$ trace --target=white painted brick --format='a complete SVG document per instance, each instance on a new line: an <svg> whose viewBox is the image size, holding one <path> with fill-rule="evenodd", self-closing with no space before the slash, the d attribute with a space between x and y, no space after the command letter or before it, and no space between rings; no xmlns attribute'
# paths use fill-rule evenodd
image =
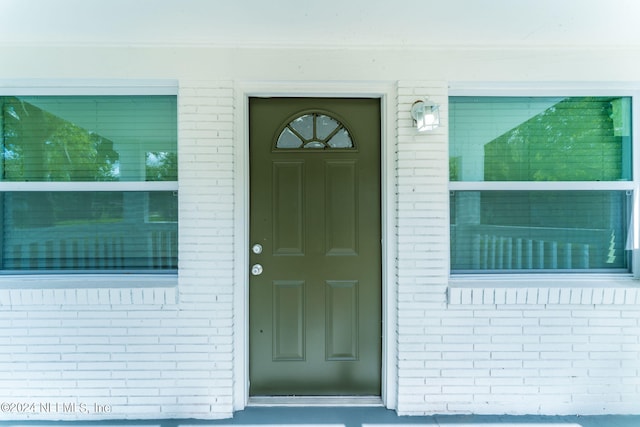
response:
<svg viewBox="0 0 640 427"><path fill-rule="evenodd" d="M403 81L398 83L396 187L399 212L397 226L398 364L398 413L415 414L463 412L486 413L639 412L640 391L637 363L640 322L637 291L601 288L523 286L517 289L494 286L448 289L448 187L446 118L446 82ZM234 258L229 248L234 244L234 145L234 91L232 82L181 81L179 98L180 182L180 275L178 287L122 290L117 288L68 290L0 291L0 370L9 374L0 379L0 391L12 390L19 396L57 397L59 392L92 400L105 399L119 418L155 418L159 416L217 418L231 415L234 381L232 369L234 315ZM413 130L408 110L416 97L427 94L442 104L443 128L435 133L419 135Z"/></svg>
<svg viewBox="0 0 640 427"><path fill-rule="evenodd" d="M183 417L194 416L175 405L179 402L189 403L185 398L204 391L201 384L188 384L171 392L179 378L191 375L190 371L178 370L179 362L187 360L195 378L207 378L209 390L215 386L215 398L207 397L206 401L221 402L218 407L196 405L192 408L207 419L214 414L231 414L232 381L217 382L211 378L229 375L230 364L218 362L231 360L231 297L223 301L210 295L225 288L211 287L211 279L199 294L200 301L220 301L216 307L205 304L194 304L182 307L180 320L176 321L177 310L164 311L166 305L182 304L181 298L191 299L190 276L197 281L199 276L189 274L189 257L202 257L201 246L191 252L181 250L181 266L185 266L178 293L176 288L51 290L7 293L0 290L0 301L12 300L13 304L39 304L31 319L24 314L14 313L13 319L22 319L24 326L13 325L5 337L16 336L22 347L4 346L27 355L24 363L11 363L12 369L29 376L32 389L24 391L23 395L41 396L66 390L73 396L108 396L119 416L157 417L162 405L169 403L175 414ZM191 88L199 99L195 101L185 94L180 95L180 159L193 158L193 167L181 168L199 180L214 180L217 186L205 187L201 184L181 185L181 200L189 201L191 192L197 195L194 200L203 200L203 195L210 195L212 202L201 207L198 239L211 241L230 234L233 223L232 171L233 153L232 131L233 101L231 88ZM232 295L233 261L226 248L232 241L225 237L218 249L210 251L207 259L214 262L204 268L196 262L191 268L201 269L202 278L215 276L218 283L226 280L228 290L222 293ZM221 233L212 232L201 238L203 225L222 228ZM61 312L60 307L71 302L85 307L75 312L73 307ZM136 388L135 377L148 381L146 388ZM224 341L212 335L221 331L230 336ZM161 399L149 397L158 395L159 390L167 390L169 394ZM181 248L189 247L189 233L181 241ZM230 99L221 101L214 98L217 93ZM188 112L201 114L185 121ZM66 380L55 382L52 372ZM45 379L47 386L42 388L39 378ZM163 376L175 378L171 380L161 380ZM221 351L225 356L210 355ZM188 108L186 104L196 105L196 109ZM93 310L104 306L110 310ZM183 123L196 123L194 128Z"/></svg>

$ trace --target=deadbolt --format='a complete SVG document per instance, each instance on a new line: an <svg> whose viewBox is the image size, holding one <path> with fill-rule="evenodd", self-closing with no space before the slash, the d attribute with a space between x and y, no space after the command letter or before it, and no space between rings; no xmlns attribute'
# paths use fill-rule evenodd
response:
<svg viewBox="0 0 640 427"><path fill-rule="evenodd" d="M263 248L261 244L254 244L251 249L254 254L261 254L263 250Z"/></svg>

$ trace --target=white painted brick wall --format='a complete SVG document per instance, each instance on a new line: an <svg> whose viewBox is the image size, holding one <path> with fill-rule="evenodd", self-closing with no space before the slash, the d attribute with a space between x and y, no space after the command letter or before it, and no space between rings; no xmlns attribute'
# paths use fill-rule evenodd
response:
<svg viewBox="0 0 640 427"><path fill-rule="evenodd" d="M400 394L412 395L410 399L400 399L400 412L413 414L433 412L574 414L637 413L639 400L638 361L640 357L638 335L640 313L635 307L603 308L595 306L501 306L471 305L462 310L447 308L432 311L427 317L440 317L440 325L424 327L432 340L421 339L425 347L424 354L413 354L411 366L423 366L423 370L405 370L400 362ZM410 375L416 377L423 376L425 380L415 378L405 391L402 378ZM401 354L399 359L407 361L410 357Z"/></svg>
<svg viewBox="0 0 640 427"><path fill-rule="evenodd" d="M397 226L398 258L398 411L403 414L420 413L443 413L448 411L441 399L434 400L427 397L434 395L442 395L444 386L454 387L459 384L445 381L442 377L443 371L460 367L464 363L442 358L442 352L458 352L465 343L444 343L441 336L433 334L434 329L441 326L439 317L432 314L445 310L448 269L448 195L447 101L447 85L443 82L419 82L401 81L398 85L397 197L398 209ZM442 126L433 132L416 133L410 113L411 105L417 100L426 96L441 105Z"/></svg>
<svg viewBox="0 0 640 427"><path fill-rule="evenodd" d="M466 413L602 414L607 413L640 413L640 295L637 289L619 285L591 287L578 283L562 286L551 282L542 286L525 282L516 288L487 283L461 285L448 277L448 212L447 85L443 82L402 81L398 83L397 126L397 285L398 411L402 414ZM181 81L179 93L180 229L180 276L177 286L165 282L139 288L103 285L96 288L66 287L0 290L0 400L19 403L59 404L58 411L0 415L4 419L90 419L79 409L94 410L94 404L110 409L91 418L223 418L232 414L234 341L233 331L234 243L234 199L233 82ZM440 103L443 125L433 133L415 133L409 113L412 102L425 95Z"/></svg>
<svg viewBox="0 0 640 427"><path fill-rule="evenodd" d="M160 279L161 287L150 286L140 288L123 286L113 287L106 281L96 288L66 287L64 283L56 283L56 289L44 288L1 290L0 298L0 401L24 405L32 403L36 406L0 413L0 419L10 419L191 418L219 418L232 416L232 354L233 226L233 85L229 82L183 82L179 90L179 257L180 273L178 286L167 284L167 279Z"/></svg>
<svg viewBox="0 0 640 427"><path fill-rule="evenodd" d="M446 84L436 82L403 82L399 83L398 126L398 295L400 310L398 314L398 411L402 414L457 413L574 414L640 413L640 314L638 289L611 281L611 285L597 287L578 281L564 285L543 280L535 284L525 281L519 286L508 287L487 281L459 286L453 280L447 296L448 272L448 222ZM442 105L443 126L437 132L418 134L413 130L409 114L411 103L425 94Z"/></svg>
<svg viewBox="0 0 640 427"><path fill-rule="evenodd" d="M232 414L233 378L232 371L233 349L233 237L234 189L233 176L234 154L233 126L234 96L232 82L182 82L180 87L179 110L180 172L180 282L179 280L181 321L176 326L181 342L176 344L178 358L174 375L176 389L173 393L170 388L160 388L161 393L175 395L176 399L161 409L175 417L216 418L227 417Z"/></svg>

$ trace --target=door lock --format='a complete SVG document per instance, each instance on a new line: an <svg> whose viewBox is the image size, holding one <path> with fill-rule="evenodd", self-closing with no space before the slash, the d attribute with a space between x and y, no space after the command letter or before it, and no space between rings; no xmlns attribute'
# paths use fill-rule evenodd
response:
<svg viewBox="0 0 640 427"><path fill-rule="evenodd" d="M261 264L254 264L251 269L251 274L255 276L261 275L263 271L263 268Z"/></svg>
<svg viewBox="0 0 640 427"><path fill-rule="evenodd" d="M263 248L261 244L254 244L251 249L254 254L261 254L263 250Z"/></svg>

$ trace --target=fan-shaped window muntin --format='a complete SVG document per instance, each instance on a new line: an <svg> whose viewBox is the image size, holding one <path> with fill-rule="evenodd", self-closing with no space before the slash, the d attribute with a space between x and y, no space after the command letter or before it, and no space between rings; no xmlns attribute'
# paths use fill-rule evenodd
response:
<svg viewBox="0 0 640 427"><path fill-rule="evenodd" d="M324 113L315 112L313 113L306 113L295 118L288 123L280 133L275 145L276 149L351 149L356 148L348 130L339 120Z"/></svg>

